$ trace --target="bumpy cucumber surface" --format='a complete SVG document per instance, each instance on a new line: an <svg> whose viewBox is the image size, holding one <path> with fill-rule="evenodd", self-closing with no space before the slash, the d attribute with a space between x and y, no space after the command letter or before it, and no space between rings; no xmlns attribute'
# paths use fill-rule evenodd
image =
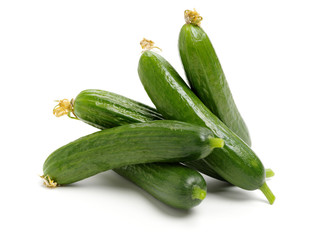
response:
<svg viewBox="0 0 325 240"><path fill-rule="evenodd" d="M149 164L143 164L131 165L115 169L117 173L131 181L152 195L159 200L172 207L183 209L189 209L199 204L206 197L206 183L204 179L197 171L179 164L165 163L153 163Z"/></svg>
<svg viewBox="0 0 325 240"><path fill-rule="evenodd" d="M265 170L262 163L254 152L249 148L250 147L234 133L206 107L190 89L172 66L162 57L159 54L146 50L140 58L138 68L138 73L142 83L146 91L159 112L166 118L179 120L196 124L210 128L216 136L223 139L225 143L224 148L216 149L205 159L206 163L211 167L222 177L229 182L244 189L248 190L263 189L264 193L267 187L265 181Z"/></svg>
<svg viewBox="0 0 325 240"><path fill-rule="evenodd" d="M251 145L251 141L248 129L235 103L223 70L212 44L208 36L201 27L193 24L185 24L180 31L178 45L181 58L188 81L192 90L207 107L228 127L250 146Z"/></svg>
<svg viewBox="0 0 325 240"><path fill-rule="evenodd" d="M175 162L196 160L208 156L212 151L214 147L220 147L220 139L212 138L213 134L209 129L191 124L175 121L161 120L145 123L137 123L99 131L76 140L54 151L46 160L43 166L44 175L61 185L75 182L107 170L133 164L156 162Z"/></svg>
<svg viewBox="0 0 325 240"><path fill-rule="evenodd" d="M143 104L114 93L106 91L94 89L88 89L80 92L74 100L73 105L73 112L79 119L91 125L100 129L104 129L127 124L134 123L147 122L155 120L161 120L164 118L155 109Z"/></svg>

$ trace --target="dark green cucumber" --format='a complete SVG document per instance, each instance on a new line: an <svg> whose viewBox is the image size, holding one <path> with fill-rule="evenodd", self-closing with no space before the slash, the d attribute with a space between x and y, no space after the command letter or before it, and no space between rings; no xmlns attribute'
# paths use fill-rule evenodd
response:
<svg viewBox="0 0 325 240"><path fill-rule="evenodd" d="M192 90L207 107L229 128L246 142L250 147L251 141L248 129L242 117L241 116L235 103L222 68L213 46L208 37L201 27L194 24L185 24L180 31L178 44L180 56L183 64L187 79Z"/></svg>
<svg viewBox="0 0 325 240"><path fill-rule="evenodd" d="M195 125L176 121L161 120L144 123L138 123L102 130L78 139L54 151L46 160L43 167L44 175L61 185L75 182L110 169L122 167L127 165L156 162L175 162L196 160L208 156L215 147L222 147L223 140L217 138L213 138L213 134L209 129Z"/></svg>
<svg viewBox="0 0 325 240"><path fill-rule="evenodd" d="M106 91L93 89L85 90L79 93L73 102L73 112L77 118L91 125L100 129L104 129L118 126L133 123L149 122L150 121L163 119L162 115L153 108L133 100L127 98L117 94Z"/></svg>
<svg viewBox="0 0 325 240"><path fill-rule="evenodd" d="M152 163L150 164L143 164L131 165L120 168L114 169L118 174L128 179L149 193L159 200L172 207L183 209L189 209L199 204L206 197L206 183L203 177L196 171L180 164L164 163Z"/></svg>
<svg viewBox="0 0 325 240"><path fill-rule="evenodd" d="M249 146L234 133L206 107L190 89L172 66L163 58L158 54L148 50L143 52L140 58L138 68L138 73L142 83L147 93L159 112L167 119L173 119L192 123L210 128L216 136L223 139L225 143L224 147L219 149L215 149L204 161L222 177L229 182L244 189L249 190L261 189L268 199L270 203L273 203L274 197L265 182L265 170L263 164Z"/></svg>

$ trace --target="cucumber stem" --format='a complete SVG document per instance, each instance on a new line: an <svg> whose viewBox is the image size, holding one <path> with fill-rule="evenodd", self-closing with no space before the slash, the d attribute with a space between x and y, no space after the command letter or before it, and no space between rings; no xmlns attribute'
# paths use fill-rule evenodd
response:
<svg viewBox="0 0 325 240"><path fill-rule="evenodd" d="M224 140L220 138L211 138L209 139L210 143L210 146L213 148L223 148L224 144Z"/></svg>
<svg viewBox="0 0 325 240"><path fill-rule="evenodd" d="M267 185L265 181L262 186L259 188L263 193L264 194L271 205L274 203L275 199L275 197L270 189Z"/></svg>
<svg viewBox="0 0 325 240"><path fill-rule="evenodd" d="M274 176L275 174L272 169L267 169L265 170L266 176L266 178L269 178Z"/></svg>
<svg viewBox="0 0 325 240"><path fill-rule="evenodd" d="M185 10L184 13L184 17L186 24L191 24L195 25L200 26L201 22L203 19L195 9L192 10L194 11L190 10Z"/></svg>
<svg viewBox="0 0 325 240"><path fill-rule="evenodd" d="M192 199L197 199L201 200L205 199L206 195L206 191L200 188L199 186L195 185L193 186Z"/></svg>

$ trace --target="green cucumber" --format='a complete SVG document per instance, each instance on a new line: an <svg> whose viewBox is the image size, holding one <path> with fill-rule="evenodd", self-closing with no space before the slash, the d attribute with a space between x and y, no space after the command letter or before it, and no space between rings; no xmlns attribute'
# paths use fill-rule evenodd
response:
<svg viewBox="0 0 325 240"><path fill-rule="evenodd" d="M187 22L180 31L178 44L180 56L182 61L186 76L192 90L205 105L229 128L246 142L250 147L251 141L248 129L242 117L239 112L234 100L224 73L214 48L208 36L201 27L191 21L191 15L197 17L197 12L187 10L185 13L185 18Z"/></svg>
<svg viewBox="0 0 325 240"><path fill-rule="evenodd" d="M144 123L138 123L102 130L78 139L54 151L46 160L43 166L44 178L55 182L60 185L69 184L108 170L134 164L157 162L175 162L196 160L208 156L214 148L223 146L223 139L213 138L213 134L209 129L195 125L176 121L161 120Z"/></svg>
<svg viewBox="0 0 325 240"><path fill-rule="evenodd" d="M132 123L137 123L146 122L163 119L162 115L155 110L155 109L143 104L111 92L93 89L85 90L79 93L73 102L73 113L79 119L91 125L100 129L104 129Z"/></svg>
<svg viewBox="0 0 325 240"><path fill-rule="evenodd" d="M198 205L206 197L206 183L203 177L196 171L180 164L166 163L153 163L149 164L143 164L131 165L115 169L113 170L120 175L128 179L164 203L175 208L188 209Z"/></svg>
<svg viewBox="0 0 325 240"><path fill-rule="evenodd" d="M234 133L206 107L190 89L172 66L162 57L158 54L146 49L141 55L138 66L138 73L141 81L147 93L159 112L167 119L173 119L203 126L210 128L215 135L224 140L224 147L219 149L215 149L208 157L203 160L223 178L232 184L247 190L251 190L260 189L272 204L275 198L265 182L265 170L263 164L257 156L249 147L249 146Z"/></svg>

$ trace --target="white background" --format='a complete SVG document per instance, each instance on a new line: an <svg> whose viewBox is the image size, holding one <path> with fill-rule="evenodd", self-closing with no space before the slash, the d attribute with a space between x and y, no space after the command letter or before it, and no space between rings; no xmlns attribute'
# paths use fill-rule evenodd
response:
<svg viewBox="0 0 325 240"><path fill-rule="evenodd" d="M1 239L157 239L293 239L299 237L306 239L324 239L324 198L325 144L324 137L325 26L324 1L276 1L225 1L72 1L68 0L46 1L4 1L0 1L0 48L1 148L0 199ZM202 26L212 41L223 67L238 107L250 130L254 149L266 167L271 167L277 175L267 182L277 198L273 206L269 205L260 191L248 192L207 178L208 194L202 204L188 212L171 209L111 171L103 173L72 185L55 189L48 189L43 186L40 178L43 162L52 151L68 142L97 130L78 121L71 120L66 117L58 119L51 114L55 99L72 98L85 89L94 88L112 91L153 106L138 79L137 66L141 51L139 41L144 37L154 40L163 50L162 55L185 77L177 50L178 34L183 23L183 10L196 8L203 18Z"/></svg>

